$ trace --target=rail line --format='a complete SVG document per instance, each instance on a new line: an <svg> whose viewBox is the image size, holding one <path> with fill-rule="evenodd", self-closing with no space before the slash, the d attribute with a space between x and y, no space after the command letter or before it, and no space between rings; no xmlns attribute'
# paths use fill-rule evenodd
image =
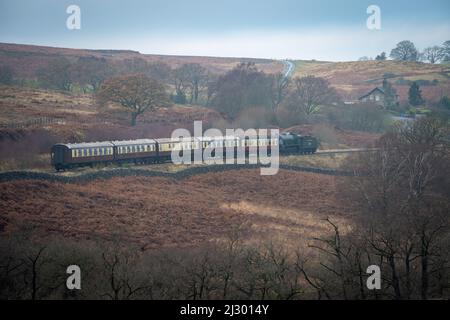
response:
<svg viewBox="0 0 450 320"><path fill-rule="evenodd" d="M351 149L333 149L323 150L319 150L314 154L321 155L337 154L348 153L352 153L371 152L375 152L379 150L378 148L353 148Z"/></svg>
<svg viewBox="0 0 450 320"><path fill-rule="evenodd" d="M165 177L180 180L199 174L213 173L227 171L254 169L258 169L265 166L258 164L238 164L228 165L206 165L189 168L175 172L168 172L148 169L134 168L119 168L105 169L93 172L86 172L71 176L67 176L59 173L55 173L39 171L23 170L10 171L0 172L0 183L21 180L36 180L69 183L81 183L93 181L99 179L107 180L116 177L127 177L131 176L150 177ZM337 176L353 176L355 172L328 168L293 165L280 164L279 169L286 170L316 173ZM356 148L352 149L319 150L313 155L322 155L363 152L373 152L379 150L375 148Z"/></svg>

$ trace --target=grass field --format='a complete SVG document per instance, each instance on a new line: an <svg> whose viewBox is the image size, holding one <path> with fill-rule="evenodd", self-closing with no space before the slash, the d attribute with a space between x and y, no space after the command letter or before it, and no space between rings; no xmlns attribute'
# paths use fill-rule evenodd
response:
<svg viewBox="0 0 450 320"><path fill-rule="evenodd" d="M200 243L220 239L236 226L243 225L247 230L246 242L256 242L275 239L293 246L301 243L306 246L313 237L324 236L329 230L322 219L329 217L340 223L349 220L351 209L337 200L337 184L340 178L324 175L281 170L276 176L260 176L259 170L252 169L196 175L182 180L163 178L128 177L78 184L67 184L39 181L17 181L0 184L0 221L4 235L26 225L33 226L37 235L47 236L56 235L77 239L103 239L110 240L115 237L138 244L144 249L150 249L175 246L180 247L195 246Z"/></svg>
<svg viewBox="0 0 450 320"><path fill-rule="evenodd" d="M407 91L409 86L395 84L400 79L413 81L420 80L437 81L437 84L433 86L421 86L424 98L431 100L437 100L444 94L450 94L450 82L449 69L448 65L419 63L413 62L389 61L366 61L344 62L329 62L307 61L300 60L295 62L296 67L294 75L300 77L310 75L326 78L347 100L353 100L366 93L375 87L381 85L383 77L387 76L390 82L394 85L398 92L400 101L407 101Z"/></svg>

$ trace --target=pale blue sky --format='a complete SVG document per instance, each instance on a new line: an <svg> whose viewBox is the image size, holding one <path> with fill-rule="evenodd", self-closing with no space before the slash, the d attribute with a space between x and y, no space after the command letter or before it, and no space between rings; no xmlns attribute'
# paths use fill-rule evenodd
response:
<svg viewBox="0 0 450 320"><path fill-rule="evenodd" d="M384 0L316 0L312 1L296 0L228 0L224 1L210 0L52 0L0 0L0 42L32 44L77 48L104 49L132 49L143 53L166 54L308 59L333 60L354 60L363 55L374 56L382 51L388 51L398 42L405 39L413 40L420 49L450 40L450 0L411 1L403 0L388 1ZM66 25L66 7L76 3L81 9L81 30L67 30ZM367 7L373 4L381 8L382 30L372 31L366 28Z"/></svg>

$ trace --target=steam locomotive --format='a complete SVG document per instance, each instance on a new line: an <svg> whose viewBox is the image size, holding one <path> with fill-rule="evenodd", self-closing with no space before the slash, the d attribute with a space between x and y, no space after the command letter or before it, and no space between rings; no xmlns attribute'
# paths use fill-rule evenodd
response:
<svg viewBox="0 0 450 320"><path fill-rule="evenodd" d="M235 136L213 137L198 137L173 139L169 138L155 139L143 139L123 141L110 141L68 144L55 144L51 150L51 163L57 171L78 167L102 164L106 165L115 163L119 164L128 163L143 164L160 163L171 161L172 151L178 151L181 157L187 152L194 160L194 152L199 150L203 151L207 148L223 148L225 154L225 148L232 149L236 158L238 154L238 148L245 149L245 157L254 152L258 155L258 148L265 147L269 156L273 148L278 146L280 154L310 154L315 153L318 147L318 140L312 136L305 136L287 132L274 137L248 136L242 138Z"/></svg>

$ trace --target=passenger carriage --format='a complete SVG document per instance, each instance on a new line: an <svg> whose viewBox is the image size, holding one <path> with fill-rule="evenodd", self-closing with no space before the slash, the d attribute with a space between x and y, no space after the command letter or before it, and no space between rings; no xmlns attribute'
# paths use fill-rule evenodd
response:
<svg viewBox="0 0 450 320"><path fill-rule="evenodd" d="M152 139L137 139L139 140L117 141L113 141L112 144L114 145L115 153L114 151L115 158L114 160L119 163L133 162L136 163L153 163L158 161L158 155L157 144L156 140Z"/></svg>
<svg viewBox="0 0 450 320"><path fill-rule="evenodd" d="M106 163L114 161L114 145L110 142L95 142L93 143L85 143L63 144L57 144L52 147L51 154L51 158L52 164L57 170L70 168L79 166L90 165L94 163Z"/></svg>

